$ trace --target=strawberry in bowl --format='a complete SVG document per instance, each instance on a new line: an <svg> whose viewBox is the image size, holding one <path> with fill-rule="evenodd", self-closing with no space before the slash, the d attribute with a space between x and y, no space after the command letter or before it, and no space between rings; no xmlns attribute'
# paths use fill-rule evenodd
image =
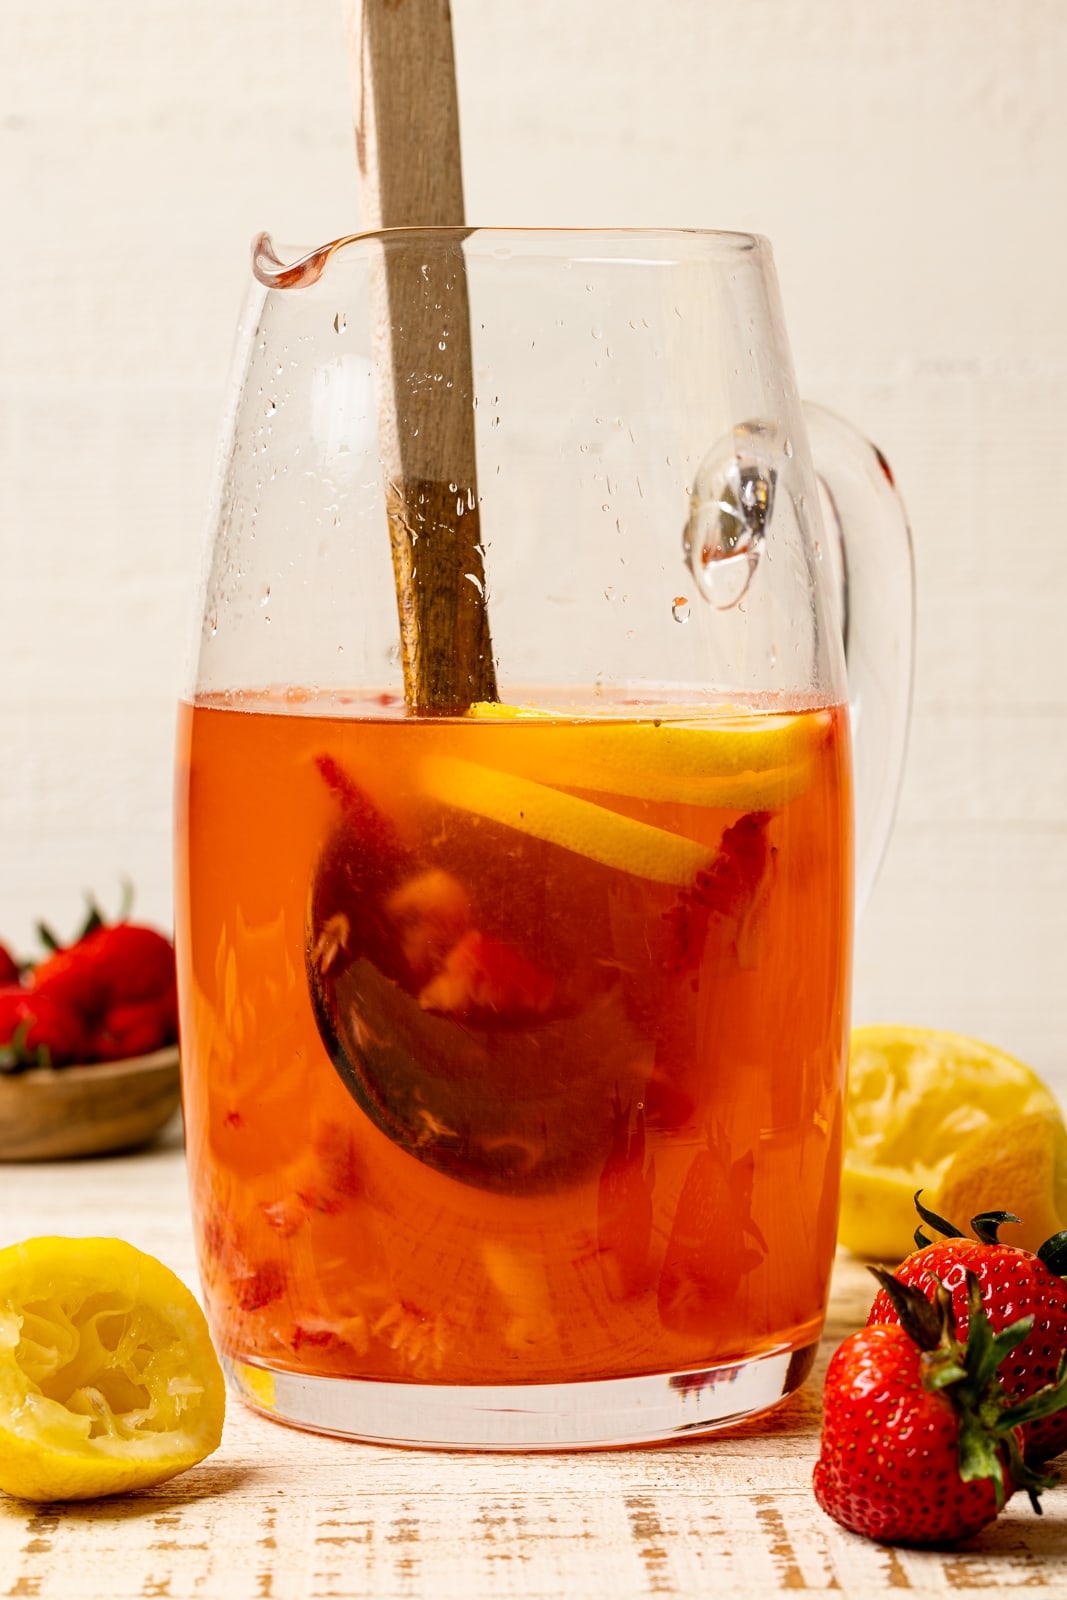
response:
<svg viewBox="0 0 1067 1600"><path fill-rule="evenodd" d="M67 946L60 946L46 928L41 930L50 953L36 964L22 966L0 946L0 1072L12 1073L34 1068L53 1068L141 1057L177 1043L176 973L173 946L159 931L124 919L107 925L94 908L80 935Z"/></svg>

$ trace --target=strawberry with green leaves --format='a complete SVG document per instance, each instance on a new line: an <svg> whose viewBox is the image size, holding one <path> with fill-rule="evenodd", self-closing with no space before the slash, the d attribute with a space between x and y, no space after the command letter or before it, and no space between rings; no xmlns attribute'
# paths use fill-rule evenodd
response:
<svg viewBox="0 0 1067 1600"><path fill-rule="evenodd" d="M39 933L50 953L34 966L20 967L0 945L0 1072L19 1072L36 1066L57 1067L74 1063L125 1058L146 1054L177 1040L177 1012L175 955L170 941L151 928L122 920L108 925L92 903L85 926L73 942L63 948L45 925L39 925Z"/></svg>
<svg viewBox="0 0 1067 1600"><path fill-rule="evenodd" d="M82 1017L89 1036L89 1059L113 1059L143 1054L172 1041L176 1036L176 976L174 950L168 939L151 928L127 922L95 926L68 947L57 949L33 970L30 987L32 996L55 1000Z"/></svg>
<svg viewBox="0 0 1067 1600"><path fill-rule="evenodd" d="M945 1236L934 1244L920 1228L915 1232L918 1248L893 1274L900 1283L918 1288L931 1300L940 1282L951 1292L954 1312L961 1338L967 1337L969 1314L967 1275L972 1273L980 1285L982 1306L995 1332L1028 1317L1032 1329L1014 1350L1000 1377L1006 1391L1015 1400L1024 1400L1054 1380L1067 1347L1067 1232L1054 1235L1035 1253L999 1242L998 1227L1020 1220L1004 1210L980 1214L971 1220L974 1238L966 1237L951 1223L925 1208L916 1194L915 1205L926 1227ZM1031 1421L1024 1429L1024 1455L1031 1463L1050 1459L1067 1448L1067 1410ZM884 1289L876 1297L868 1319L872 1323L890 1323L899 1319L893 1302Z"/></svg>
<svg viewBox="0 0 1067 1600"><path fill-rule="evenodd" d="M966 1276L969 1333L965 1342L958 1336L950 1291L937 1287L935 1304L918 1287L902 1285L887 1272L872 1268L896 1310L897 1322L868 1324L843 1342L830 1362L826 1377L821 1448L814 1474L815 1497L827 1513L850 1530L887 1544L945 1545L972 1535L993 1520L1017 1488L1025 1489L1039 1512L1039 1491L1052 1483L1023 1462L1021 1427L1067 1405L1067 1375L1062 1368L1056 1382L1017 1404L1004 1395L999 1375L1033 1327L1028 1316L994 1333L982 1307L982 1287L972 1273Z"/></svg>

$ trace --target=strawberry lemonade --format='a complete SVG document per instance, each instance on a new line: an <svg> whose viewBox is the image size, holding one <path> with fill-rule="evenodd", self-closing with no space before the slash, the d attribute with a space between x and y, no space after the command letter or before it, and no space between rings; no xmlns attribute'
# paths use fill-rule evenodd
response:
<svg viewBox="0 0 1067 1600"><path fill-rule="evenodd" d="M773 1352L794 1352L800 1377L822 1322L834 1242L840 1160L851 919L851 808L846 710L839 706L607 707L594 712L477 705L464 717L417 719L391 699L289 693L207 698L182 708L179 742L178 938L186 1122L202 1272L214 1333L228 1361L269 1373L422 1385L535 1385L672 1373L677 1384Z"/></svg>

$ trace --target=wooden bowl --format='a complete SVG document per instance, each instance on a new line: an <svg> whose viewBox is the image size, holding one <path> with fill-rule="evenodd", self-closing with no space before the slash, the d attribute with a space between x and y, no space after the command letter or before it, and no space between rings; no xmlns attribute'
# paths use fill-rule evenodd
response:
<svg viewBox="0 0 1067 1600"><path fill-rule="evenodd" d="M0 1077L0 1162L33 1161L102 1154L130 1149L148 1142L172 1118L180 1103L179 1051L176 1045L136 1058L51 1069L34 1069Z"/></svg>

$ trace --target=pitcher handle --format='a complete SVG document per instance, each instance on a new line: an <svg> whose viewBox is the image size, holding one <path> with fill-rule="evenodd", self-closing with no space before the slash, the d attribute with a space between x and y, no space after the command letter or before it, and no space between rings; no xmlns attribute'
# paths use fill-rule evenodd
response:
<svg viewBox="0 0 1067 1600"><path fill-rule="evenodd" d="M818 482L826 540L826 555L837 575L835 590L844 642L853 746L856 830L856 916L865 908L882 862L892 827L902 779L910 713L914 656L914 568L911 535L905 509L884 456L869 440L835 414L818 405L805 403L803 409Z"/></svg>

